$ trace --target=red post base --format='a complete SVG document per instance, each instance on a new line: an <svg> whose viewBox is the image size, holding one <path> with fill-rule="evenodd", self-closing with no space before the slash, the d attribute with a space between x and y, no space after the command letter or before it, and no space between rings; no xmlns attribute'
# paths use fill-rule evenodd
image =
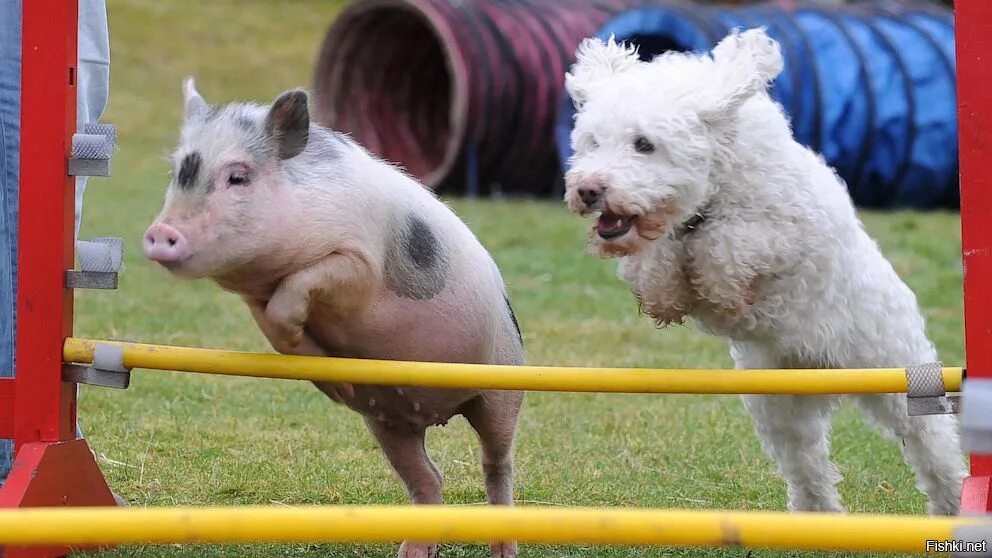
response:
<svg viewBox="0 0 992 558"><path fill-rule="evenodd" d="M0 508L71 506L116 506L116 501L84 439L71 441L27 443L19 449L7 480L0 489ZM0 558L47 558L64 556L73 551L84 550L65 547L0 547Z"/></svg>
<svg viewBox="0 0 992 558"><path fill-rule="evenodd" d="M992 476L970 476L965 479L962 492L961 509L961 514L987 514L992 513Z"/></svg>

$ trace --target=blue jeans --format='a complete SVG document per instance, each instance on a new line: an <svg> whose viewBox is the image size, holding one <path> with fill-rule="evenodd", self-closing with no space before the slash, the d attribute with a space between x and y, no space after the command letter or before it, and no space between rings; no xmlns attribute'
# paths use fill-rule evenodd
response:
<svg viewBox="0 0 992 558"><path fill-rule="evenodd" d="M0 49L0 377L12 377L14 368L14 327L16 303L18 196L21 65L21 0L2 0L0 4ZM13 455L11 440L0 440L0 483L6 478Z"/></svg>
<svg viewBox="0 0 992 558"><path fill-rule="evenodd" d="M18 178L19 162L22 0L0 0L0 104L0 377L12 377L14 368L15 315L16 305ZM109 41L105 0L79 0L78 74L77 99L77 127L99 121L106 105L109 85ZM7 475L14 456L11 440L0 440L0 486ZM86 177L76 177L76 199L75 230L78 237L86 182Z"/></svg>

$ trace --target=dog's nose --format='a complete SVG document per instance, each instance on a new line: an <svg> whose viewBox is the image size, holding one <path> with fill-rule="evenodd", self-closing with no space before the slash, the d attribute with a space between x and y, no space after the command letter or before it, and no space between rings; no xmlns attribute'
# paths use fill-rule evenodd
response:
<svg viewBox="0 0 992 558"><path fill-rule="evenodd" d="M579 196L583 203L589 206L596 204L602 196L605 188L599 184L593 184L589 185L584 185L578 189Z"/></svg>

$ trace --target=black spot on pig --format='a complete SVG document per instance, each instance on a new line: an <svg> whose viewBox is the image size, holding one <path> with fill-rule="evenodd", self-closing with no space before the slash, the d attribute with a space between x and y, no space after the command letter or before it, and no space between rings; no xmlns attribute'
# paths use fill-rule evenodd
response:
<svg viewBox="0 0 992 558"><path fill-rule="evenodd" d="M236 125L244 131L249 132L257 132L258 130L256 123L247 117L242 115L241 115L237 117L236 116L235 121Z"/></svg>
<svg viewBox="0 0 992 558"><path fill-rule="evenodd" d="M190 190L195 186L202 161L202 157L198 152L194 151L185 156L181 164L177 179L177 183L180 188L186 190Z"/></svg>
<svg viewBox="0 0 992 558"><path fill-rule="evenodd" d="M518 337L522 345L523 343L522 334L520 329L519 324L511 305L509 299L504 294L504 300L510 316L517 333Z"/></svg>
<svg viewBox="0 0 992 558"><path fill-rule="evenodd" d="M418 269L430 269L436 264L439 256L439 248L438 241L426 222L416 217L410 217L408 221L408 233L406 247L407 254Z"/></svg>
<svg viewBox="0 0 992 558"><path fill-rule="evenodd" d="M283 162L282 168L291 184L299 184L327 180L329 172L333 172L333 167L329 167L328 164L338 160L348 145L341 137L334 132L313 123L310 127L307 146L304 151L298 156Z"/></svg>
<svg viewBox="0 0 992 558"><path fill-rule="evenodd" d="M414 215L407 215L402 225L393 230L386 253L385 276L387 287L401 297L417 300L428 300L433 298L443 290L449 265L447 251L442 241L424 220Z"/></svg>

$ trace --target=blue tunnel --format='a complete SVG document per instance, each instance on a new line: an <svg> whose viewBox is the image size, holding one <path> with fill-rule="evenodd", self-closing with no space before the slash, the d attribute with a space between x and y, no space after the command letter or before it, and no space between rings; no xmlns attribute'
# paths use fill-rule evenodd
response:
<svg viewBox="0 0 992 558"><path fill-rule="evenodd" d="M667 50L707 52L733 28L765 27L771 37L780 43L785 61L784 70L771 87L771 94L789 113L796 139L824 156L843 178L855 203L860 207L934 209L959 207L957 119L953 20L951 11L931 4L910 4L893 2L833 9L806 7L790 10L768 5L729 8L677 5L634 9L620 14L600 28L595 35L605 40L611 36L638 45L642 58L648 59ZM575 109L566 93L558 111L555 133L560 160L565 168L572 153L569 140Z"/></svg>

